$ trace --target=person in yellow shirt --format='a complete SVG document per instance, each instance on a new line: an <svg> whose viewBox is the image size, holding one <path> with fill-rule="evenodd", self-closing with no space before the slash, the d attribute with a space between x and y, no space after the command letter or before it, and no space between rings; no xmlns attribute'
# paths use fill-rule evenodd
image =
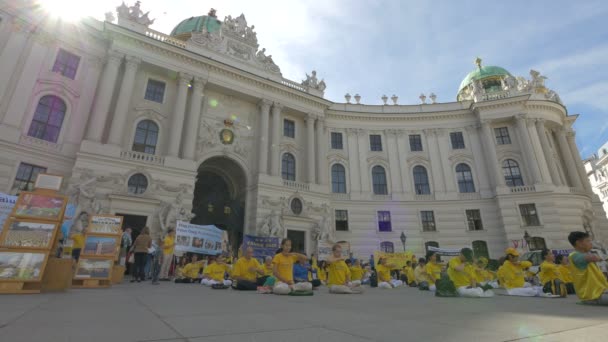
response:
<svg viewBox="0 0 608 342"><path fill-rule="evenodd" d="M378 264L376 267L377 276L378 280L378 288L382 288L389 289L401 286L404 283L400 280L392 279L391 274L391 270L397 266L388 263L386 258L382 257L378 259Z"/></svg>
<svg viewBox="0 0 608 342"><path fill-rule="evenodd" d="M354 264L350 267L351 277L351 282L356 285L356 284L361 285L363 277L365 271L361 266L360 260L356 259L355 258Z"/></svg>
<svg viewBox="0 0 608 342"><path fill-rule="evenodd" d="M170 227L166 236L163 241L162 247L163 253L163 259L161 267L160 276L160 280L164 280L166 281L170 280L169 277L169 271L174 258L175 236L175 230Z"/></svg>
<svg viewBox="0 0 608 342"><path fill-rule="evenodd" d="M412 261L408 260L407 259L406 263L401 272L401 279L403 283L408 285L412 287L416 287L416 282L415 278L414 269L412 266Z"/></svg>
<svg viewBox="0 0 608 342"><path fill-rule="evenodd" d="M346 294L361 293L363 292L360 284L356 285L351 282L351 273L349 268L345 261L345 259L342 255L342 248L340 244L334 244L332 247L332 255L327 259L328 269L328 276L327 285L329 288L329 292L335 294Z"/></svg>
<svg viewBox="0 0 608 342"><path fill-rule="evenodd" d="M222 284L225 286L230 286L232 283L232 281L224 278L226 274L229 270L229 266L225 262L223 256L218 256L215 261L211 258L208 266L204 268L203 273L203 277L200 283L206 286L212 286L218 284Z"/></svg>
<svg viewBox="0 0 608 342"><path fill-rule="evenodd" d="M264 264L261 266L263 266L264 276L265 276L269 277L273 275L273 270L272 259L274 259L270 256L266 256L264 260Z"/></svg>
<svg viewBox="0 0 608 342"><path fill-rule="evenodd" d="M179 263L175 270L175 274L176 278L183 278L184 276L183 272L184 268L188 263L187 257L185 256L184 256L180 258Z"/></svg>
<svg viewBox="0 0 608 342"><path fill-rule="evenodd" d="M193 254L192 257L191 262L182 267L181 272L181 276L175 279L175 283L199 283L201 280L200 271L203 266L203 261L198 261L198 254Z"/></svg>
<svg viewBox="0 0 608 342"><path fill-rule="evenodd" d="M498 271L501 286L505 288L508 294L514 296L525 296L529 297L538 296L545 296L540 286L533 286L525 281L524 274L525 276L525 269L531 267L531 262L527 261L519 262L519 252L513 248L507 248L505 252L506 256L503 264Z"/></svg>
<svg viewBox="0 0 608 342"><path fill-rule="evenodd" d="M237 290L245 290L256 291L258 286L262 286L267 278L264 274L264 269L259 263L257 259L253 257L254 251L252 247L248 247L245 251L245 255L238 259L234 265L232 276L236 283L236 286L233 282L233 288Z"/></svg>
<svg viewBox="0 0 608 342"><path fill-rule="evenodd" d="M419 291L420 290L429 290L429 288L431 281L430 276L426 271L426 262L425 258L421 258L418 260L418 264L416 267L414 271L415 280L418 286Z"/></svg>
<svg viewBox="0 0 608 342"><path fill-rule="evenodd" d="M556 259L556 263L558 264L558 270L560 275L560 279L566 286L568 294L575 294L575 291L573 281L572 273L571 273L569 260L567 256L562 254L559 254Z"/></svg>
<svg viewBox="0 0 608 342"><path fill-rule="evenodd" d="M495 288L499 287L498 283L494 280L495 276L491 271L487 269L488 259L484 257L480 257L474 264L476 281L483 289Z"/></svg>
<svg viewBox="0 0 608 342"><path fill-rule="evenodd" d="M441 278L442 265L437 262L437 253L433 251L428 251L426 258L426 263L425 270L428 275L429 285L429 290L434 292L436 289L435 282Z"/></svg>
<svg viewBox="0 0 608 342"><path fill-rule="evenodd" d="M494 297L494 294L492 290L485 290L478 286L476 278L475 269L472 264L473 258L473 251L469 248L463 248L460 253L460 255L451 259L448 264L447 272L450 279L454 284L459 295L463 297L478 298Z"/></svg>
<svg viewBox="0 0 608 342"><path fill-rule="evenodd" d="M608 305L608 282L596 263L603 260L597 255L590 253L593 246L592 241L588 233L584 232L576 231L570 233L568 237L570 243L576 250L569 255L570 267L572 275L574 287L577 295L585 304L600 305Z"/></svg>
<svg viewBox="0 0 608 342"><path fill-rule="evenodd" d="M307 258L306 256L298 253L291 253L292 241L286 238L282 240L280 252L276 254L273 260L273 274L276 279L273 289L273 293L279 295L286 295L293 291L312 291L312 284L309 282L302 282L295 284L293 277L293 266L295 261L299 259L305 262Z"/></svg>
<svg viewBox="0 0 608 342"><path fill-rule="evenodd" d="M316 264L312 266L312 268L315 272L316 273L316 277L320 282L321 284L325 285L327 282L327 264L325 260L321 260Z"/></svg>
<svg viewBox="0 0 608 342"><path fill-rule="evenodd" d="M558 266L554 263L555 257L552 251L548 249L543 249L541 252L541 257L544 261L540 265L538 276L544 292L549 293L563 297L567 297L567 290L565 286L561 281Z"/></svg>
<svg viewBox="0 0 608 342"><path fill-rule="evenodd" d="M72 247L72 257L76 263L77 262L78 262L82 248L84 247L85 240L84 233L84 228L82 232L78 231L71 235L71 238L73 242Z"/></svg>

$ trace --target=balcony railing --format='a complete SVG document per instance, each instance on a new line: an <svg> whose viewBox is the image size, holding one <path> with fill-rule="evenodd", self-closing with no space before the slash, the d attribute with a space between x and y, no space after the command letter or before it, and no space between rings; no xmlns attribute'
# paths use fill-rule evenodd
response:
<svg viewBox="0 0 608 342"><path fill-rule="evenodd" d="M484 101L488 101L502 99L508 98L514 95L511 91L507 90L507 91L494 92L483 94L481 96L481 100Z"/></svg>
<svg viewBox="0 0 608 342"><path fill-rule="evenodd" d="M164 157L146 153L131 151L121 151L121 159L151 164L160 165L164 165Z"/></svg>
<svg viewBox="0 0 608 342"><path fill-rule="evenodd" d="M283 78L281 82L282 84L286 86L300 91L307 92L307 89L303 86L300 84L290 80Z"/></svg>
<svg viewBox="0 0 608 342"><path fill-rule="evenodd" d="M283 180L283 186L291 188L298 190L305 191L309 191L310 189L310 185L306 183L301 183L293 181L285 180Z"/></svg>
<svg viewBox="0 0 608 342"><path fill-rule="evenodd" d="M153 39L182 48L186 48L186 43L183 41L162 33L151 29L146 29L145 34L147 36Z"/></svg>
<svg viewBox="0 0 608 342"><path fill-rule="evenodd" d="M523 186L511 187L510 190L511 193L520 193L535 192L535 188L532 184L531 186Z"/></svg>

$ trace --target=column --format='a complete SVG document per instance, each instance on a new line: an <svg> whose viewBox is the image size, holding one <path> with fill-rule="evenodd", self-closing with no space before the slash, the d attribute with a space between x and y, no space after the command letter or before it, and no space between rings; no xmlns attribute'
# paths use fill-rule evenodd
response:
<svg viewBox="0 0 608 342"><path fill-rule="evenodd" d="M361 192L361 178L359 173L360 171L359 158L358 143L357 130L352 128L347 128L346 131L348 144L347 145L348 152L349 168L350 193Z"/></svg>
<svg viewBox="0 0 608 342"><path fill-rule="evenodd" d="M428 142L429 152L431 163L431 171L433 183L433 192L436 194L445 193L445 186L444 177L442 169L438 136L437 136L439 132L435 129L428 129L423 131L424 132Z"/></svg>
<svg viewBox="0 0 608 342"><path fill-rule="evenodd" d="M569 147L575 163L577 168L578 173L582 184L584 188L587 192L592 193L592 189L587 176L582 159L578 150L575 140L575 131L569 131L566 135Z"/></svg>
<svg viewBox="0 0 608 342"><path fill-rule="evenodd" d="M480 125L474 125L468 126L465 129L468 134L471 146L471 150L473 154L473 158L475 166L475 172L477 176L478 184L480 193L486 192L490 190L490 185L489 181L490 175L488 171L489 168L484 163L483 153L481 148L482 144L478 131Z"/></svg>
<svg viewBox="0 0 608 342"><path fill-rule="evenodd" d="M402 180L401 169L399 160L398 145L397 139L399 131L393 129L385 130L385 136L387 137L388 147L389 166L390 170L390 176L392 187L392 191L389 193L403 192Z"/></svg>
<svg viewBox="0 0 608 342"><path fill-rule="evenodd" d="M329 142L325 133L325 119L319 118L316 125L316 136L317 158L317 180L318 184L324 185L328 184L328 169L327 156L326 149Z"/></svg>
<svg viewBox="0 0 608 342"><path fill-rule="evenodd" d="M102 69L103 65L103 59L95 57L90 57L84 62L87 68L81 95L77 108L74 113L78 113L78 118L73 116L69 126L70 128L68 137L66 134L66 141L80 145L81 142L86 131L86 125L90 118L92 105Z"/></svg>
<svg viewBox="0 0 608 342"><path fill-rule="evenodd" d="M560 127L556 133L558 140L559 148L563 159L566 165L568 177L571 186L579 189L583 189L583 186L575 164L575 162L566 137L566 133L564 129Z"/></svg>
<svg viewBox="0 0 608 342"><path fill-rule="evenodd" d="M404 193L412 192L410 188L410 182L411 176L408 170L407 157L409 150L407 143L407 135L405 131L397 131L397 135L396 137L397 141L397 145L398 167L400 171L401 175L401 180Z"/></svg>
<svg viewBox="0 0 608 342"><path fill-rule="evenodd" d="M27 56L31 42L27 42L32 40L28 33L21 32L14 29L8 34L8 40L5 45L0 54L0 59L2 62L0 65L0 87L0 98L5 102L11 99L9 97L5 97L5 93L10 84L16 82L19 78L20 75L16 75L16 73L21 74L23 68L19 68L19 63L23 61ZM8 22L3 25L15 25L15 24Z"/></svg>
<svg viewBox="0 0 608 342"><path fill-rule="evenodd" d="M270 174L273 176L280 176L280 150L281 128L281 112L283 107L280 103L274 102L272 109L272 126L271 153Z"/></svg>
<svg viewBox="0 0 608 342"><path fill-rule="evenodd" d="M538 137L540 141L541 146L544 156L553 184L557 186L561 186L561 178L559 174L559 170L552 152L546 133L545 128L545 119L537 119L535 123L536 128Z"/></svg>
<svg viewBox="0 0 608 342"><path fill-rule="evenodd" d="M89 140L101 143L109 112L109 108L114 91L119 69L124 55L115 51L110 51L107 58L103 73L98 89L87 131L86 139Z"/></svg>
<svg viewBox="0 0 608 342"><path fill-rule="evenodd" d="M205 85L207 81L200 77L195 77L194 79L191 98L189 111L186 124L186 130L184 138L184 148L183 155L185 159L195 160L196 156L196 149L198 130L200 122L202 99Z"/></svg>
<svg viewBox="0 0 608 342"><path fill-rule="evenodd" d="M520 146L525 158L528 169L531 171L534 184L542 183L542 179L539 167L537 162L533 153L533 147L532 143L527 127L526 119L526 115L521 114L516 116L515 116L518 134L520 138Z"/></svg>
<svg viewBox="0 0 608 342"><path fill-rule="evenodd" d="M451 193L455 193L456 191L455 174L454 176L455 171L453 171L449 162L449 154L450 142L447 137L447 133L444 129L440 129L436 131L438 147L440 152L439 157L439 163L440 163L446 192Z"/></svg>
<svg viewBox="0 0 608 342"><path fill-rule="evenodd" d="M360 172L361 192L367 194L371 194L370 171L367 160L367 153L370 149L369 144L369 137L367 133L364 129L357 129L357 135L358 157Z"/></svg>
<svg viewBox="0 0 608 342"><path fill-rule="evenodd" d="M177 158L179 158L181 139L183 133L184 125L185 110L188 92L188 85L192 78L192 76L184 73L179 73L178 77L177 86L178 87L176 101L174 108L173 116L171 119L171 127L168 152L168 155Z"/></svg>
<svg viewBox="0 0 608 342"><path fill-rule="evenodd" d="M504 176L501 171L495 148L495 139L489 121L483 119L482 123L483 145L484 154L494 180L493 185L496 187L502 187L506 186Z"/></svg>
<svg viewBox="0 0 608 342"><path fill-rule="evenodd" d="M133 91L136 73L141 60L135 57L130 56L126 58L125 72L123 76L122 82L110 130L109 135L108 143L113 145L122 146L126 123Z"/></svg>
<svg viewBox="0 0 608 342"><path fill-rule="evenodd" d="M259 141L258 172L261 174L268 174L268 144L269 114L271 103L269 100L264 99L259 102L260 112L260 132Z"/></svg>
<svg viewBox="0 0 608 342"><path fill-rule="evenodd" d="M314 130L315 118L312 114L308 114L306 118L307 134L307 177L308 175L307 181L310 183L316 183L316 179L315 154L315 134Z"/></svg>
<svg viewBox="0 0 608 342"><path fill-rule="evenodd" d="M535 124L533 124L532 127L528 126L527 129L532 142L533 151L536 158L542 179L542 183L547 184L552 184L552 180L551 176L542 146L541 147L540 137L536 128ZM533 123L536 121L530 118L529 123Z"/></svg>

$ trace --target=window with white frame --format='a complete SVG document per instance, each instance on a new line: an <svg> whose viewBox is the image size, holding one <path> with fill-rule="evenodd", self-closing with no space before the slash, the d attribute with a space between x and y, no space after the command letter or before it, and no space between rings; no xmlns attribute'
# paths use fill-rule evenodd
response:
<svg viewBox="0 0 608 342"><path fill-rule="evenodd" d="M58 73L67 78L74 79L77 72L80 60L80 57L63 49L59 49L53 66L52 71Z"/></svg>
<svg viewBox="0 0 608 342"><path fill-rule="evenodd" d="M331 132L331 148L333 149L337 149L342 150L343 148L343 137L342 133L338 132Z"/></svg>
<svg viewBox="0 0 608 342"><path fill-rule="evenodd" d="M335 225L336 231L347 231L349 230L348 223L348 211L346 210L335 210Z"/></svg>
<svg viewBox="0 0 608 342"><path fill-rule="evenodd" d="M540 222L537 210L535 204L520 204L519 207L521 216L524 226L539 226Z"/></svg>
<svg viewBox="0 0 608 342"><path fill-rule="evenodd" d="M465 149L465 144L463 134L462 132L452 132L450 133L450 137L452 148L453 149Z"/></svg>
<svg viewBox="0 0 608 342"><path fill-rule="evenodd" d="M481 216L480 211L479 209L473 209L469 210L466 210L466 216L467 220L468 228L471 231L478 231L483 230L483 225Z"/></svg>
<svg viewBox="0 0 608 342"><path fill-rule="evenodd" d="M163 82L151 79L149 79L147 83L145 95L144 99L151 101L159 103L163 103L166 86L167 85Z"/></svg>
<svg viewBox="0 0 608 342"><path fill-rule="evenodd" d="M378 230L381 232L391 232L392 230L391 214L390 211L379 211L377 212L378 218Z"/></svg>
<svg viewBox="0 0 608 342"><path fill-rule="evenodd" d="M58 141L59 136L67 108L65 102L59 97L52 95L46 95L40 99L37 106L31 123L28 132L28 136L54 143Z"/></svg>
<svg viewBox="0 0 608 342"><path fill-rule="evenodd" d="M31 164L25 163L20 163L13 184L11 191L12 194L16 194L22 191L30 191L34 190L34 185L38 174L47 172L47 168Z"/></svg>
<svg viewBox="0 0 608 342"><path fill-rule="evenodd" d="M497 145L502 145L511 144L511 141L509 133L508 127L500 127L494 129Z"/></svg>
<svg viewBox="0 0 608 342"><path fill-rule="evenodd" d="M420 212L422 227L423 231L428 232L432 231L436 231L436 226L435 222L434 211L422 211Z"/></svg>

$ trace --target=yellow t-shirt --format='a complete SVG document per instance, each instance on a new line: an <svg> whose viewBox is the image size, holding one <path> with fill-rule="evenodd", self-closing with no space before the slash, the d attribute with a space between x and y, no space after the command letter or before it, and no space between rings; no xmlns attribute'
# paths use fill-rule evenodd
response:
<svg viewBox="0 0 608 342"><path fill-rule="evenodd" d="M407 277L408 284L413 284L411 283L415 282L415 277L414 270L412 267L408 266L404 266L401 273Z"/></svg>
<svg viewBox="0 0 608 342"><path fill-rule="evenodd" d="M234 278L240 277L246 280L255 282L257 278L257 272L248 270L253 267L257 269L261 269L261 266L256 258L251 257L248 261L245 257L240 257L234 266L232 274Z"/></svg>
<svg viewBox="0 0 608 342"><path fill-rule="evenodd" d="M327 285L345 285L348 277L350 277L350 271L344 260L342 260L329 264L328 269L328 278Z"/></svg>
<svg viewBox="0 0 608 342"><path fill-rule="evenodd" d="M323 281L323 282L327 281L327 273L326 269L322 269L317 266L315 268L317 272L317 276L318 280Z"/></svg>
<svg viewBox="0 0 608 342"><path fill-rule="evenodd" d="M75 233L77 234L72 235L71 240L72 238L73 244L72 248L75 249L82 249L84 246L84 235L80 233Z"/></svg>
<svg viewBox="0 0 608 342"><path fill-rule="evenodd" d="M524 274L524 269L531 267L531 262L523 261L516 265L507 260L499 269L499 278L502 286L506 289L519 288L523 287L525 283Z"/></svg>
<svg viewBox="0 0 608 342"><path fill-rule="evenodd" d="M392 279L390 273L391 269L390 268L383 265L377 265L376 268L378 280L378 282L388 282Z"/></svg>
<svg viewBox="0 0 608 342"><path fill-rule="evenodd" d="M163 254L166 255L172 255L174 252L174 239L172 236L168 235L164 238L163 245Z"/></svg>
<svg viewBox="0 0 608 342"><path fill-rule="evenodd" d="M435 281L440 279L441 277L441 265L432 262L428 262L426 265L426 269L425 269L429 276L429 285L431 285L435 284Z"/></svg>
<svg viewBox="0 0 608 342"><path fill-rule="evenodd" d="M573 281L572 273L571 272L569 266L564 265L560 264L557 268L560 276L559 278L562 282L567 283L572 283Z"/></svg>
<svg viewBox="0 0 608 342"><path fill-rule="evenodd" d="M182 276L184 277L191 278L193 279L198 278L199 273L202 266L202 261L198 261L196 262L189 263L182 268Z"/></svg>
<svg viewBox="0 0 608 342"><path fill-rule="evenodd" d="M350 269L351 276L351 280L353 281L362 280L364 272L366 271L359 266L352 266Z"/></svg>
<svg viewBox="0 0 608 342"><path fill-rule="evenodd" d="M459 257L454 257L449 261L447 273L451 281L454 283L455 287L472 286L472 279L474 276L474 271L472 265L466 263L462 272L455 269L464 263Z"/></svg>
<svg viewBox="0 0 608 342"><path fill-rule="evenodd" d="M545 261L541 263L540 267L540 271L538 274L541 284L545 284L548 282L558 279L560 279L560 276L557 265L554 263Z"/></svg>
<svg viewBox="0 0 608 342"><path fill-rule="evenodd" d="M421 265L420 265L416 267L414 271L415 277L416 282L420 284L420 283L425 282L430 283L430 277L426 272L426 268Z"/></svg>
<svg viewBox="0 0 608 342"><path fill-rule="evenodd" d="M277 270L279 281L293 281L293 265L296 260L297 262L297 256L286 256L279 252L273 259L272 263L277 266Z"/></svg>
<svg viewBox="0 0 608 342"><path fill-rule="evenodd" d="M592 262L587 263L586 261L582 260L584 257L584 253L574 251L569 256L571 273L573 278L573 284L577 295L582 301L597 300L608 288L608 282L596 263ZM575 259L586 265L586 267L582 269L576 266Z"/></svg>
<svg viewBox="0 0 608 342"><path fill-rule="evenodd" d="M214 262L214 263L209 265L205 268L203 272L203 276L206 276L216 281L223 281L224 279L225 274L229 268L228 265L223 264L219 264Z"/></svg>
<svg viewBox="0 0 608 342"><path fill-rule="evenodd" d="M263 266L264 275L267 276L272 276L273 274L273 268L271 263L271 265L267 265L265 262L262 266Z"/></svg>

